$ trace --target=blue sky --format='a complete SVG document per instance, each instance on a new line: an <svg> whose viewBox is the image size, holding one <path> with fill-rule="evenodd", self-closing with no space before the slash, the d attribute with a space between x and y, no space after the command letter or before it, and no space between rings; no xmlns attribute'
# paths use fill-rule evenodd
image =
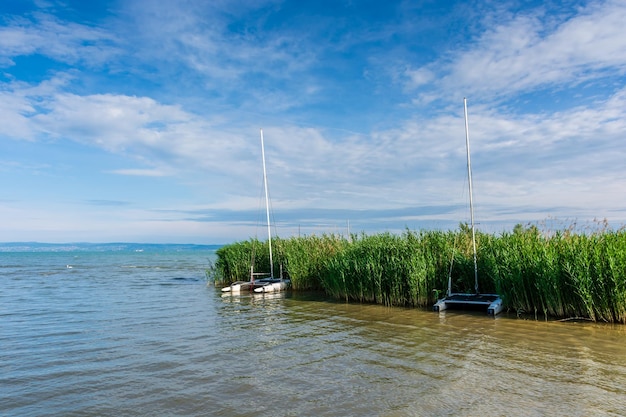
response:
<svg viewBox="0 0 626 417"><path fill-rule="evenodd" d="M626 221L626 3L622 1L419 1L140 0L2 0L0 7L0 241L225 243L263 234L262 170L259 128L264 132L272 211L278 236L328 233L400 231L408 229L447 229L469 220L463 112L463 96L468 100L476 220L480 229L494 233L531 222L547 228L594 224L594 219L606 219L616 229Z"/></svg>

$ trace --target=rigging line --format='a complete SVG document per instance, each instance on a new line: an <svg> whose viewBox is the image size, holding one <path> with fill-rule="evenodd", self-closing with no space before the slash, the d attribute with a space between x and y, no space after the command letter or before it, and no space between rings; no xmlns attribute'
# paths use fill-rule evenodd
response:
<svg viewBox="0 0 626 417"><path fill-rule="evenodd" d="M265 152L263 131L264 130L260 129L260 134L262 157L263 173L263 177L265 196L266 218L267 223L268 239L269 256L270 268L270 276L274 278L273 262L272 249L271 229L270 212L270 202L269 197L267 176Z"/></svg>
<svg viewBox="0 0 626 417"><path fill-rule="evenodd" d="M465 130L467 161L467 165L469 188L470 213L471 217L472 244L473 246L474 273L475 281L475 292L479 294L478 278L477 255L474 218L473 202L472 177L470 149L469 128L467 105L467 101L464 97L464 108Z"/></svg>

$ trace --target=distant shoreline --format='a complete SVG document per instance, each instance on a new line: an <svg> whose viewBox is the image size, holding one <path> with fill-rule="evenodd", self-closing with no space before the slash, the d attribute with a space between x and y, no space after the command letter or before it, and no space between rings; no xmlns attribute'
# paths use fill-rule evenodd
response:
<svg viewBox="0 0 626 417"><path fill-rule="evenodd" d="M122 242L100 243L77 242L73 243L53 243L31 242L0 242L0 252L42 252L46 251L63 252L70 252L93 251L107 252L111 251L122 252L156 251L205 250L214 251L225 245L219 244L188 244L166 243L142 243Z"/></svg>

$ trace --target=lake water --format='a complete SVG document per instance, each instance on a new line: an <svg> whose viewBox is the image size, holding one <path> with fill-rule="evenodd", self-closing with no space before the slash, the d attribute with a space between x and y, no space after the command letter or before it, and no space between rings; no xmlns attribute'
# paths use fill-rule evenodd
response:
<svg viewBox="0 0 626 417"><path fill-rule="evenodd" d="M504 314L494 319L478 313L442 312L342 303L314 294L291 294L223 296L219 289L206 285L205 270L215 255L211 249L165 246L121 247L14 248L0 252L0 416L548 416L626 416L626 328L620 325L526 320Z"/></svg>

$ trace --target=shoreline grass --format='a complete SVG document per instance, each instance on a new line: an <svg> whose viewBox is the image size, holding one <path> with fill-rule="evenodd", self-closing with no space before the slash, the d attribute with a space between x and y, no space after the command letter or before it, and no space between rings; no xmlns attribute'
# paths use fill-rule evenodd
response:
<svg viewBox="0 0 626 417"><path fill-rule="evenodd" d="M359 302L375 303L392 306L429 307L446 291L448 275L451 271L454 292L474 292L474 282L471 231L466 224L457 231L406 231L400 235L388 233L352 235L348 238L334 234L273 240L275 271L282 265L295 290L321 290L335 298ZM611 231L607 228L591 233L578 234L568 230L547 234L540 232L535 226L527 227L516 226L515 230L497 235L477 233L479 287L482 293L499 293L507 309L518 313L562 319L580 317L596 321L626 324L626 230ZM269 271L268 243L252 239L224 246L218 250L213 277L217 284L226 284L236 280L248 279L253 258L255 271Z"/></svg>

